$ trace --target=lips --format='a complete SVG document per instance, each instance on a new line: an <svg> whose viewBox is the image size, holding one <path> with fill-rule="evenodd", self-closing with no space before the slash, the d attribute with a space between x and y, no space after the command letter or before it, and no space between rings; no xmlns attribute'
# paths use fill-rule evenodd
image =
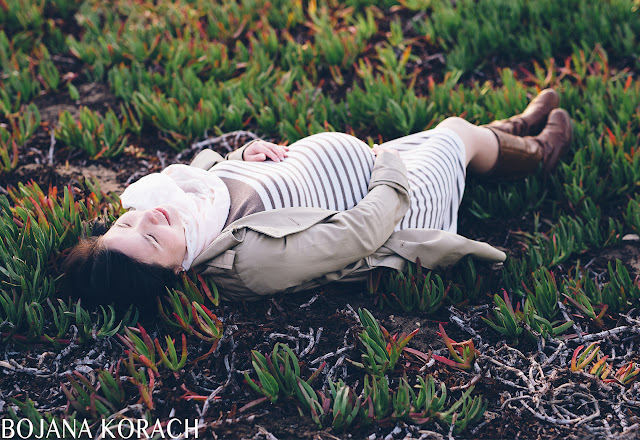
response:
<svg viewBox="0 0 640 440"><path fill-rule="evenodd" d="M170 217L167 211L161 208L156 208L155 210L162 214L165 218L166 219L168 224L171 225Z"/></svg>

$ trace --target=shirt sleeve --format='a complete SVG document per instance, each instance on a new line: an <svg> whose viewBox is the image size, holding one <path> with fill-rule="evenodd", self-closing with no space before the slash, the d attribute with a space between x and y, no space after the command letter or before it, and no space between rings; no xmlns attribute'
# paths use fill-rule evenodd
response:
<svg viewBox="0 0 640 440"><path fill-rule="evenodd" d="M367 194L354 208L334 214L325 221L314 225L304 231L278 238L247 230L242 243L243 252L236 252L235 267L238 275L249 289L260 295L271 294L288 289L343 268L372 254L386 242L410 206L409 186L406 169L401 159L388 151L377 156Z"/></svg>
<svg viewBox="0 0 640 440"><path fill-rule="evenodd" d="M225 157L226 160L244 160L243 156L244 152L248 146L257 141L258 141L262 139L254 139L250 141L249 141L239 148L227 154Z"/></svg>
<svg viewBox="0 0 640 440"><path fill-rule="evenodd" d="M203 169L208 170L218 163L228 160L244 160L243 157L244 152L247 146L261 139L255 139L246 143L241 147L225 155L224 157L218 153L210 149L203 150L194 158L190 164L190 166Z"/></svg>

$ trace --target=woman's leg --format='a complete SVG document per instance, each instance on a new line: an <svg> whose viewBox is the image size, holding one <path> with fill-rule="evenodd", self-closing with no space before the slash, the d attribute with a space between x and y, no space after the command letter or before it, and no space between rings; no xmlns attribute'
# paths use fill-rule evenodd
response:
<svg viewBox="0 0 640 440"><path fill-rule="evenodd" d="M568 147L571 134L571 121L566 111L555 108L549 115L547 124L540 135L521 137L492 128L476 126L460 118L454 117L446 119L434 129L407 136L381 145L398 150L406 166L411 188L411 207L395 230L411 228L433 228L456 232L458 210L464 189L467 168L476 173L496 177L523 177L535 171L542 160L546 170L557 162L558 157Z"/></svg>
<svg viewBox="0 0 640 440"><path fill-rule="evenodd" d="M466 166L475 173L480 174L486 173L494 167L498 158L499 147L497 138L493 132L487 128L474 125L459 117L451 117L438 124L437 128L446 128L451 130L458 134L462 140L465 147L466 155Z"/></svg>
<svg viewBox="0 0 640 440"><path fill-rule="evenodd" d="M514 177L525 175L535 169L541 159L545 164L545 170L549 171L556 163L559 155L567 149L571 132L570 119L566 113L554 112L554 118L548 118L552 111L558 106L559 100L558 93L551 89L545 89L533 100L522 113L505 120L495 121L486 126L477 126L457 117L448 118L439 124L436 128L446 128L455 132L463 141L466 153L466 166L475 174L493 174ZM411 149L430 138L429 130L386 142L380 145L402 151ZM539 132L546 125L545 134ZM541 135L534 138L529 137L539 133Z"/></svg>
<svg viewBox="0 0 640 440"><path fill-rule="evenodd" d="M553 89L547 89L542 91L533 99L522 113L505 120L494 121L486 126L476 126L458 118L449 118L439 125L453 130L463 139L467 155L467 166L473 172L502 178L524 177L537 169L540 162L543 162L545 172L549 173L555 166L560 156L567 151L570 144L572 130L570 117L567 112L558 108L559 96Z"/></svg>
<svg viewBox="0 0 640 440"><path fill-rule="evenodd" d="M455 117L446 119L437 128L447 128L459 135L464 144L467 155L466 160L469 169L473 172L478 174L501 178L515 178L524 177L534 172L542 161L545 173L550 173L557 163L559 159L569 148L572 134L571 118L564 109L554 108L548 115L547 122L539 136L518 136L491 125L487 126L475 126L460 118Z"/></svg>

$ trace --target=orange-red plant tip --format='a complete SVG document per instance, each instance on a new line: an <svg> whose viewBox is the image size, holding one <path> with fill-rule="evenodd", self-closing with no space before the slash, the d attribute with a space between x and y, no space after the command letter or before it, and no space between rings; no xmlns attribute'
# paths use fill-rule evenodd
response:
<svg viewBox="0 0 640 440"><path fill-rule="evenodd" d="M437 355L432 355L432 358L447 365L454 366L458 365L457 364L457 363L447 358Z"/></svg>

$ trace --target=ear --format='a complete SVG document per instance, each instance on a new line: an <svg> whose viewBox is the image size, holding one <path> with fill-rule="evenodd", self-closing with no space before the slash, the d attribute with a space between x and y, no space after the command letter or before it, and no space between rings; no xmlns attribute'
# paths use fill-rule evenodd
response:
<svg viewBox="0 0 640 440"><path fill-rule="evenodd" d="M177 266L173 271L176 276L179 276L181 272L183 272L184 271L182 267L183 266Z"/></svg>

